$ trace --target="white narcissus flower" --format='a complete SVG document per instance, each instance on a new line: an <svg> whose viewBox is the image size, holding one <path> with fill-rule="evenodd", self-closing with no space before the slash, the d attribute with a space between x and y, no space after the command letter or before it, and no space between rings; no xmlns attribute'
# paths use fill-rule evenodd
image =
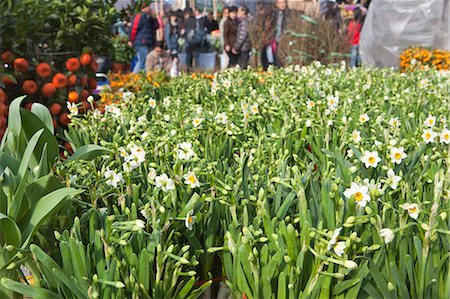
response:
<svg viewBox="0 0 450 299"><path fill-rule="evenodd" d="M76 104L76 103L67 102L67 107L70 113L70 115L76 116L77 114L78 116L78 108Z"/></svg>
<svg viewBox="0 0 450 299"><path fill-rule="evenodd" d="M152 98L150 98L148 102L150 108L154 109L156 106L156 100Z"/></svg>
<svg viewBox="0 0 450 299"><path fill-rule="evenodd" d="M165 173L160 176L157 176L155 177L156 187L162 189L162 191L167 192L176 188L172 179L168 178L168 177Z"/></svg>
<svg viewBox="0 0 450 299"><path fill-rule="evenodd" d="M104 176L107 180L106 179L106 184L114 187L117 188L118 184L121 184L125 182L123 178L123 177L122 173L117 173L114 171L107 168L107 170L104 175Z"/></svg>
<svg viewBox="0 0 450 299"><path fill-rule="evenodd" d="M203 120L202 119L202 118L197 117L193 119L192 123L194 127L199 127L201 124Z"/></svg>
<svg viewBox="0 0 450 299"><path fill-rule="evenodd" d="M439 135L440 139L440 143L449 144L450 144L450 130L449 130L445 128L444 128L440 134Z"/></svg>
<svg viewBox="0 0 450 299"><path fill-rule="evenodd" d="M127 159L129 155L128 153L124 147L121 147L117 150L119 150L120 156L126 159L126 157Z"/></svg>
<svg viewBox="0 0 450 299"><path fill-rule="evenodd" d="M131 153L129 157L129 159L132 159L136 161L140 164L142 164L145 160L145 156L146 154L144 149L140 146L138 146L134 145L131 149Z"/></svg>
<svg viewBox="0 0 450 299"><path fill-rule="evenodd" d="M362 207L366 206L367 202L369 202L371 198L368 192L368 186L362 185L357 185L359 184L353 182L350 188L347 188L344 192L344 196L349 199L353 196L354 196L356 204L357 204Z"/></svg>
<svg viewBox="0 0 450 299"><path fill-rule="evenodd" d="M258 114L259 112L258 104L256 103L250 106L250 110L251 114Z"/></svg>
<svg viewBox="0 0 450 299"><path fill-rule="evenodd" d="M433 142L437 135L438 134L431 129L425 129L423 132L423 134L421 136L425 143L427 144Z"/></svg>
<svg viewBox="0 0 450 299"><path fill-rule="evenodd" d="M194 172L189 172L182 177L185 179L184 183L190 187L193 188L200 187L200 184Z"/></svg>
<svg viewBox="0 0 450 299"><path fill-rule="evenodd" d="M359 131L358 130L354 130L352 133L351 137L353 141L353 142L358 143L361 141L361 136Z"/></svg>
<svg viewBox="0 0 450 299"><path fill-rule="evenodd" d="M308 100L307 103L307 108L310 109L314 108L315 106L315 102L311 100Z"/></svg>
<svg viewBox="0 0 450 299"><path fill-rule="evenodd" d="M390 187L395 190L398 186L398 184L401 180L401 177L396 175L392 169L389 169L387 172L388 179L390 182Z"/></svg>
<svg viewBox="0 0 450 299"><path fill-rule="evenodd" d="M217 123L226 125L228 122L228 118L226 114L224 113L218 113L215 117L215 119Z"/></svg>
<svg viewBox="0 0 450 299"><path fill-rule="evenodd" d="M406 203L400 206L408 212L409 216L413 218L413 219L417 219L419 215L420 211L418 204L412 203Z"/></svg>
<svg viewBox="0 0 450 299"><path fill-rule="evenodd" d="M363 155L360 159L365 165L366 169L367 168L371 167L376 168L378 164L381 160L379 157L377 152L376 151L370 152L372 151L365 151Z"/></svg>
<svg viewBox="0 0 450 299"><path fill-rule="evenodd" d="M391 243L394 238L395 234L394 233L391 229L387 228L382 228L379 233L380 235L384 240L385 244Z"/></svg>
<svg viewBox="0 0 450 299"><path fill-rule="evenodd" d="M359 119L360 123L364 123L368 121L370 118L367 114L361 114L359 117Z"/></svg>
<svg viewBox="0 0 450 299"><path fill-rule="evenodd" d="M74 186L76 184L77 176L78 175L71 175L67 181L66 182L66 186L67 188L71 186ZM38 165L37 167L39 167Z"/></svg>
<svg viewBox="0 0 450 299"><path fill-rule="evenodd" d="M402 160L407 157L407 154L404 152L404 148L402 147L396 148L398 147L392 147L390 153L390 157L393 163L400 164L401 164Z"/></svg>
<svg viewBox="0 0 450 299"><path fill-rule="evenodd" d="M151 168L148 170L147 181L151 183L154 182L155 179L157 175L157 171L153 168Z"/></svg>
<svg viewBox="0 0 450 299"><path fill-rule="evenodd" d="M396 116L395 118L391 118L389 121L389 125L394 128L396 128L400 126L400 123L398 118Z"/></svg>
<svg viewBox="0 0 450 299"><path fill-rule="evenodd" d="M180 144L179 143L177 150L177 155L180 160L189 160L195 156L195 152L192 149L192 144L189 142L184 142Z"/></svg>
<svg viewBox="0 0 450 299"><path fill-rule="evenodd" d="M194 222L195 224L196 216L193 216L194 212L194 210L192 210L188 212L186 216L185 223L186 228L187 228L192 231L193 227Z"/></svg>
<svg viewBox="0 0 450 299"><path fill-rule="evenodd" d="M346 243L342 241L337 241L339 235L342 229L342 227L338 228L333 231L333 234L328 244L327 249L328 251L332 249L339 257L343 257L342 256L346 247Z"/></svg>
<svg viewBox="0 0 450 299"><path fill-rule="evenodd" d="M127 173L131 173L133 169L130 162L129 161L125 161L123 164L123 170Z"/></svg>
<svg viewBox="0 0 450 299"><path fill-rule="evenodd" d="M424 122L424 126L430 127L430 128L434 126L436 122L436 117L429 115Z"/></svg>
<svg viewBox="0 0 450 299"><path fill-rule="evenodd" d="M171 104L171 101L169 97L165 97L163 100L163 105L165 108L169 108Z"/></svg>
<svg viewBox="0 0 450 299"><path fill-rule="evenodd" d="M306 128L307 126L308 128L312 126L312 121L308 119L308 120L305 121Z"/></svg>

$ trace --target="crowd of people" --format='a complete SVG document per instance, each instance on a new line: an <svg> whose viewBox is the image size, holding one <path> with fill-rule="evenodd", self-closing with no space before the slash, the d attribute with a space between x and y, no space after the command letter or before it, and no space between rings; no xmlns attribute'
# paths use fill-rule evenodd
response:
<svg viewBox="0 0 450 299"><path fill-rule="evenodd" d="M262 45L252 45L249 32L253 17L248 8L243 5L238 7L232 6L223 8L221 18L219 22L214 18L213 12L201 11L195 8L188 7L183 10L165 12L166 18L156 15L149 5L143 6L140 13L133 16L129 27L129 43L136 51L137 61L132 71L136 73L144 70L148 72L155 70L162 70L175 77L179 63L179 54L183 52L185 59L184 63L189 71L198 64L200 53L205 52L209 49L212 34L219 34L221 53L224 60L223 67L233 67L237 65L244 70L249 65L251 50L255 47L261 50L261 58L262 66L266 69L269 65L282 66L276 50L286 28L290 12L287 6L287 0L275 0L269 15L265 18L263 31L265 36ZM360 64L359 47L359 35L361 31L365 9L357 0L354 10L354 17L346 29L351 48L351 65L356 66ZM340 30L342 21L336 0L321 0L321 15L335 24L336 30Z"/></svg>

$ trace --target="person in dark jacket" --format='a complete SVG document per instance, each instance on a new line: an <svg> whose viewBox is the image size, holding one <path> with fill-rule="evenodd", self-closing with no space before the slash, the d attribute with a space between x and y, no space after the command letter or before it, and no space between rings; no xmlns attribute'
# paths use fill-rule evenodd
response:
<svg viewBox="0 0 450 299"><path fill-rule="evenodd" d="M145 62L147 54L152 50L154 46L156 41L155 32L158 27L158 23L150 16L151 10L149 6L143 6L141 13L134 16L131 25L129 33L129 42L131 46L133 46L137 54L137 58L138 60L133 70L133 73L137 73L140 71L145 69Z"/></svg>
<svg viewBox="0 0 450 299"><path fill-rule="evenodd" d="M236 41L237 27L236 21L237 7L233 6L229 8L228 17L224 24L224 30L223 34L224 38L224 49L228 56L229 60L228 67L234 67L238 62L238 55L231 51Z"/></svg>
<svg viewBox="0 0 450 299"><path fill-rule="evenodd" d="M178 23L178 19L176 14L174 13L176 12L170 12L168 21L165 25L165 32L164 36L166 40L166 44L169 51L169 52L173 58L177 57L178 51L178 39L180 35L180 27Z"/></svg>
<svg viewBox="0 0 450 299"><path fill-rule="evenodd" d="M211 13L210 11L206 17L206 24L207 33L210 34L211 34L211 32L219 29L219 25L217 21L217 20L214 19L214 16L212 12Z"/></svg>
<svg viewBox="0 0 450 299"><path fill-rule="evenodd" d="M278 56L277 50L281 39L287 26L288 19L290 14L289 10L287 6L287 0L276 0L273 7L269 12L264 18L266 22L265 27L265 32L266 34L263 48L261 54L262 65L264 69L267 69L269 65L273 65L277 67L281 67L282 63Z"/></svg>
<svg viewBox="0 0 450 299"><path fill-rule="evenodd" d="M189 7L184 10L184 16L185 20L184 25L184 34L186 45L185 43L186 60L187 70L189 71L191 68L194 60L198 62L199 55L200 51L204 47L206 40L206 29L205 25L207 20L202 16L198 10L195 10L195 17L193 9Z"/></svg>
<svg viewBox="0 0 450 299"><path fill-rule="evenodd" d="M250 57L250 53L252 46L249 34L249 18L248 14L249 10L246 6L240 6L237 13L238 23L236 40L232 49L232 53L239 55L238 62L239 66L243 69L246 69L248 65Z"/></svg>

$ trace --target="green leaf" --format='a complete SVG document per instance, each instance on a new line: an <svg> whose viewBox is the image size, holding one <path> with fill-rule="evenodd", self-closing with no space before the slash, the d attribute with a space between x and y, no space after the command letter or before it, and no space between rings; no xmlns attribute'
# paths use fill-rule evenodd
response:
<svg viewBox="0 0 450 299"><path fill-rule="evenodd" d="M22 246L22 249L26 247L35 233L40 227L45 220L47 219L60 208L63 202L68 198L73 197L83 192L83 190L79 190L71 188L63 188L54 191L41 198L36 204L33 209L29 213L29 219L28 224L25 228L23 232L23 239L25 240Z"/></svg>
<svg viewBox="0 0 450 299"><path fill-rule="evenodd" d="M9 129L13 132L13 134L17 137L19 136L22 129L22 123L21 118L20 107L22 102L26 96L22 96L17 98L12 101L9 107L8 124Z"/></svg>
<svg viewBox="0 0 450 299"><path fill-rule="evenodd" d="M309 23L317 25L317 21L313 18L307 15L303 14L302 15L301 13L300 18L308 22Z"/></svg>
<svg viewBox="0 0 450 299"><path fill-rule="evenodd" d="M20 164L20 162L6 153L2 152L0 152L0 174L1 174L5 171L6 167L10 167L9 168L13 173L17 174Z"/></svg>
<svg viewBox="0 0 450 299"><path fill-rule="evenodd" d="M31 112L40 118L40 119L45 125L49 130L51 132L54 134L54 129L53 124L52 117L47 107L39 103L33 103L32 105Z"/></svg>
<svg viewBox="0 0 450 299"><path fill-rule="evenodd" d="M44 130L43 128L35 133L29 141L26 148L24 153L23 153L20 166L18 172L18 174L20 178L24 178L25 172L28 168L31 158L34 152L38 142Z"/></svg>
<svg viewBox="0 0 450 299"><path fill-rule="evenodd" d="M360 282L360 280L359 278L355 278L355 279L346 280L338 283L333 287L333 296L339 295L341 293L352 287L358 283Z"/></svg>
<svg viewBox="0 0 450 299"><path fill-rule="evenodd" d="M1 284L7 288L15 292L34 299L51 299L62 298L62 297L55 293L45 289L24 284L14 281L8 278L2 278L1 280Z"/></svg>
<svg viewBox="0 0 450 299"><path fill-rule="evenodd" d="M16 247L20 247L22 239L20 230L16 223L10 218L6 215L2 213L0 213L0 246L7 245L13 245Z"/></svg>
<svg viewBox="0 0 450 299"><path fill-rule="evenodd" d="M109 154L113 153L111 151L103 147L96 145L84 145L75 151L75 153L68 159L69 161L80 160L84 160L89 161L94 159L102 155Z"/></svg>

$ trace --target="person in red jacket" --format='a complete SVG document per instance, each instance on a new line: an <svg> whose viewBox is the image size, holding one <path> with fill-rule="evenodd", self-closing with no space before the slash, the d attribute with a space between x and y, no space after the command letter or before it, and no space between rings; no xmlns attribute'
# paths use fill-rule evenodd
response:
<svg viewBox="0 0 450 299"><path fill-rule="evenodd" d="M140 13L135 15L132 20L130 29L129 34L129 45L134 47L137 55L138 61L133 69L133 73L137 73L142 70L145 70L145 62L147 54L153 49L156 42L156 31L158 28L158 23L155 19L151 17L151 8L147 5L143 5Z"/></svg>
<svg viewBox="0 0 450 299"><path fill-rule="evenodd" d="M360 35L362 27L362 13L361 9L357 8L354 11L354 19L349 22L347 36L348 36L351 48L351 52L350 67L356 67L360 65L361 61L359 50L359 43Z"/></svg>

